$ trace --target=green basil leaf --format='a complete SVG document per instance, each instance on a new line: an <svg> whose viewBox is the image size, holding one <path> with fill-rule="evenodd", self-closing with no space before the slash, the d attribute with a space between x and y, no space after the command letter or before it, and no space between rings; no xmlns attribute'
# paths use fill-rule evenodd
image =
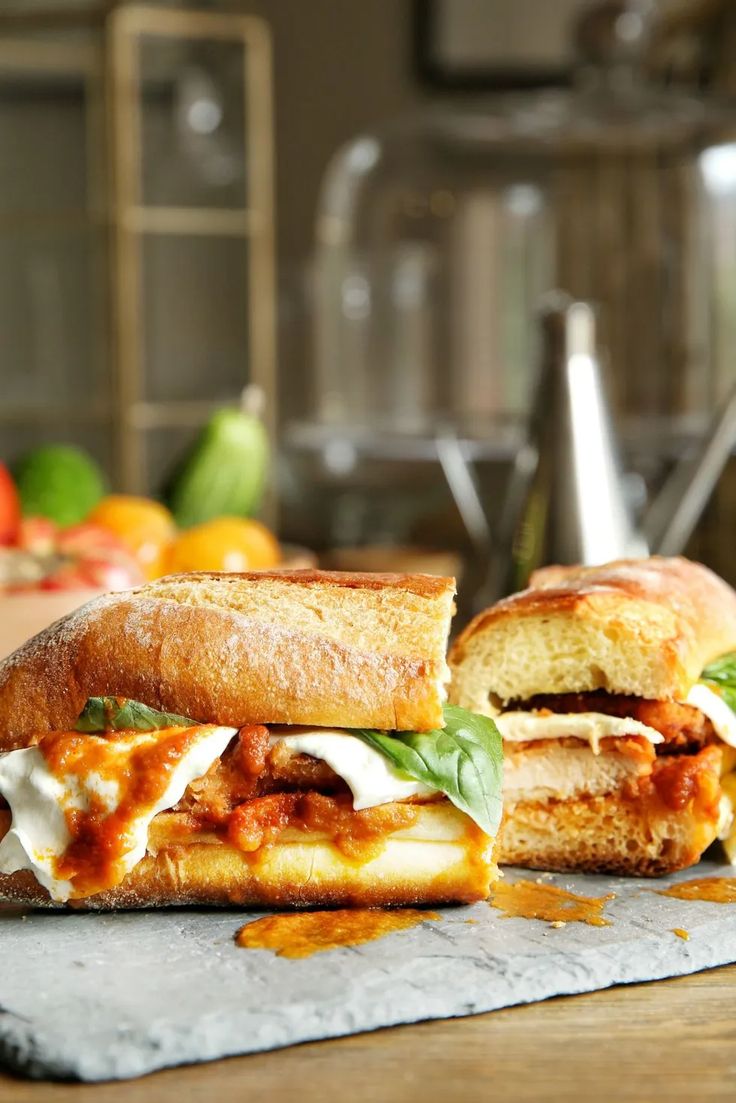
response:
<svg viewBox="0 0 736 1103"><path fill-rule="evenodd" d="M495 835L500 824L502 809L503 748L500 733L492 720L455 706L444 706L445 729L426 732L394 732L390 734L366 729L350 729L352 733L383 754L399 771L445 794L454 805L465 813L489 835Z"/></svg>
<svg viewBox="0 0 736 1103"><path fill-rule="evenodd" d="M160 712L136 701L113 697L94 697L89 698L75 726L76 730L87 733L101 733L113 731L151 731L182 726L191 726L196 722L176 714Z"/></svg>
<svg viewBox="0 0 736 1103"><path fill-rule="evenodd" d="M707 681L714 682L718 684L727 684L736 686L736 652L732 652L724 655L706 666L701 675L701 681Z"/></svg>
<svg viewBox="0 0 736 1103"><path fill-rule="evenodd" d="M706 666L701 675L700 681L712 688L719 694L731 710L736 714L736 651L724 655Z"/></svg>

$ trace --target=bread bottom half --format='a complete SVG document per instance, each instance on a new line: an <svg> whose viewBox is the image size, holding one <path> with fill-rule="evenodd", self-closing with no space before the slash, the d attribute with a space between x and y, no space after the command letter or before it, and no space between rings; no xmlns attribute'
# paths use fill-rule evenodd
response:
<svg viewBox="0 0 736 1103"><path fill-rule="evenodd" d="M521 801L507 808L498 838L496 858L499 863L552 871L605 873L655 877L689 867L698 861L703 853L718 837L718 810L693 801L685 808L674 810L645 798L639 799L615 794L562 801Z"/></svg>
<svg viewBox="0 0 736 1103"><path fill-rule="evenodd" d="M190 829L186 815L165 812L156 817L150 827L147 855L117 887L63 906L80 909L109 909L180 905L229 905L243 907L362 907L467 903L485 899L498 872L493 862L493 841L446 800L419 806L413 825L381 838L379 846L362 860L345 855L326 835L287 828L275 841L250 854L237 849L214 834ZM29 871L0 876L0 899L22 905L57 907ZM10 813L0 813L0 839L10 826Z"/></svg>

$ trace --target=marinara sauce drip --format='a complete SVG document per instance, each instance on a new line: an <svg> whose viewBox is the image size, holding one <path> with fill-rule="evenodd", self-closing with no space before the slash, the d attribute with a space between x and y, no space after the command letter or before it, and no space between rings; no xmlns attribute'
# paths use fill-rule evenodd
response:
<svg viewBox="0 0 736 1103"><path fill-rule="evenodd" d="M502 881L493 886L491 905L503 912L506 918L516 918L539 919L558 924L577 922L599 927L610 925L610 921L602 916L602 910L607 902L615 898L615 893L610 893L601 897L588 897L570 892L551 884L521 880L510 883Z"/></svg>
<svg viewBox="0 0 736 1103"><path fill-rule="evenodd" d="M361 945L395 932L410 929L427 920L440 920L440 915L434 912L411 909L388 910L386 909L356 909L271 915L254 921L241 928L236 936L236 944L242 948L271 950L278 956L297 959L305 958L313 954L343 947Z"/></svg>
<svg viewBox="0 0 736 1103"><path fill-rule="evenodd" d="M678 883L664 890L656 890L658 894L683 900L691 900L704 901L721 904L736 904L736 878L730 877L709 877L707 878L698 878Z"/></svg>
<svg viewBox="0 0 736 1103"><path fill-rule="evenodd" d="M56 860L55 877L72 883L72 899L94 894L119 883L125 872L120 865L132 843L131 834L134 820L156 804L168 787L175 767L202 733L202 727L169 728L155 733L156 738L151 740L139 732L117 732L110 737L72 732L51 733L40 741L39 747L51 772L60 780L76 778L82 785L91 774L96 774L104 783L113 783L118 787L112 810L101 795L87 789L88 808L67 807L64 811L70 841L63 855ZM116 749L110 746L113 737Z"/></svg>

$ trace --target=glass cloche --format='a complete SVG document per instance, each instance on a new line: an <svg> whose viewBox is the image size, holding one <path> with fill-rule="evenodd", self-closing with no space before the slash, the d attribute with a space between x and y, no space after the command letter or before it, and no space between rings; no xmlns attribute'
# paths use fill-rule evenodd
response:
<svg viewBox="0 0 736 1103"><path fill-rule="evenodd" d="M534 315L541 294L556 287L598 304L617 408L637 418L696 414L709 408L735 374L732 338L736 324L736 115L730 106L648 85L642 63L650 25L646 5L605 3L592 8L578 26L579 65L572 90L498 96L470 106L434 106L355 139L335 155L325 178L317 222L316 325L312 416L319 423L381 433L429 436L448 423L461 435L483 440L492 426L524 414L535 357Z"/></svg>
<svg viewBox="0 0 736 1103"><path fill-rule="evenodd" d="M463 540L480 554L489 534L469 530L475 508L468 494L462 503L463 474L456 463L456 485L441 452L449 437L463 460L475 464L482 503L493 530L507 469L523 434L537 362L537 311L542 295L555 288L595 304L613 406L629 469L655 484L687 434L700 426L736 375L736 110L732 104L650 83L644 61L653 27L651 4L613 1L588 7L576 31L579 61L571 88L491 96L472 103L437 103L357 137L336 153L325 175L317 218L314 282L314 354L308 400L286 432L292 482L287 496L291 516L334 541L402 540L441 535L448 544Z"/></svg>

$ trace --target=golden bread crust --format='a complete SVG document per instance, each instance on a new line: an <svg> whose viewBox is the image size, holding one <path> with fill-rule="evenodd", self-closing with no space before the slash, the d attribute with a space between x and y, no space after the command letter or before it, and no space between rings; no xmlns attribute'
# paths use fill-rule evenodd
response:
<svg viewBox="0 0 736 1103"><path fill-rule="evenodd" d="M136 591L99 598L50 627L0 664L0 751L23 747L34 734L71 728L89 696L109 694L133 699L204 722L236 726L255 723L424 730L442 726L442 702L447 671L444 653L453 608L454 580L406 575L365 575L310 571L169 576Z"/></svg>
<svg viewBox="0 0 736 1103"><path fill-rule="evenodd" d="M364 907L468 903L487 898L497 870L492 860L493 841L447 801L422 806L413 827L388 835L380 853L363 862L344 856L326 837L293 829L255 855L248 855L212 834L187 831L187 817L174 813L163 813L154 819L149 833L149 852L118 887L68 905L75 908L98 909L183 905L236 905L242 907ZM0 899L22 905L52 906L49 896L28 871L0 876ZM0 811L0 839L9 827L10 815Z"/></svg>
<svg viewBox="0 0 736 1103"><path fill-rule="evenodd" d="M421 574L335 571L312 569L286 569L262 570L236 573L230 572L188 572L186 580L217 580L236 585L243 580L254 582L277 581L290 585L318 587L324 585L341 589L382 590L397 590L425 597L441 596L450 591L454 592L455 580L449 577ZM181 579L183 576L169 575L159 579L159 583L165 583L172 579Z"/></svg>
<svg viewBox="0 0 736 1103"><path fill-rule="evenodd" d="M478 711L489 712L489 698L501 702L524 700L541 693L591 692L598 689L652 699L683 699L709 661L736 648L736 592L704 566L681 558L653 557L639 560L621 560L598 567L550 567L536 572L528 589L503 600L477 616L459 636L448 657L453 676L450 700Z"/></svg>
<svg viewBox="0 0 736 1103"><path fill-rule="evenodd" d="M584 799L552 802L520 802L508 809L499 834L496 855L498 863L559 872L582 872L654 877L691 867L717 838L717 817L692 808L677 811L643 805L616 794Z"/></svg>

